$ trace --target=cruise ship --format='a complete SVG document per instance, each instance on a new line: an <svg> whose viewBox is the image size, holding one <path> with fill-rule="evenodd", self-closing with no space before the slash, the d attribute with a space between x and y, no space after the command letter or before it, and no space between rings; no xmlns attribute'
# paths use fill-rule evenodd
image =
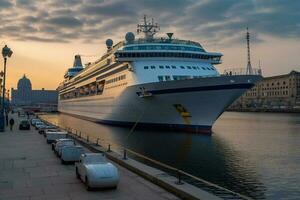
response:
<svg viewBox="0 0 300 200"><path fill-rule="evenodd" d="M80 54L76 55L73 67L69 68L64 76L64 80L58 87L59 94L58 109L61 113L65 113L99 123L139 128L140 127L175 130L204 133L211 133L213 124L229 105L246 91L254 86L262 77L258 74L247 74L237 75L231 72L225 75L220 74L214 65L221 64L222 53L207 52L200 43L189 40L174 39L173 33L167 33L165 37L154 37L160 28L153 20L147 20L146 15L141 23L137 25L137 33L144 35L138 39L133 32L126 33L125 40L114 45L111 39L106 39L107 52L95 62L82 65Z"/></svg>

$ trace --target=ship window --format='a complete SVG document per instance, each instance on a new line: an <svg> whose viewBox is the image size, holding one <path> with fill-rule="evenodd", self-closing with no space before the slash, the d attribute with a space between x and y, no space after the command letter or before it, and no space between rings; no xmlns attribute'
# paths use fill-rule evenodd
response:
<svg viewBox="0 0 300 200"><path fill-rule="evenodd" d="M200 67L204 70L207 70L203 67Z"/></svg>
<svg viewBox="0 0 300 200"><path fill-rule="evenodd" d="M151 66L151 69L155 69L155 66Z"/></svg>
<svg viewBox="0 0 300 200"><path fill-rule="evenodd" d="M165 76L165 80L167 81L171 81L171 77L169 76Z"/></svg>
<svg viewBox="0 0 300 200"><path fill-rule="evenodd" d="M160 64L159 68L162 69L165 67L161 65Z"/></svg>
<svg viewBox="0 0 300 200"><path fill-rule="evenodd" d="M158 79L161 83L164 79L163 78L163 76L158 76Z"/></svg>
<svg viewBox="0 0 300 200"><path fill-rule="evenodd" d="M207 70L212 70L208 67L206 67Z"/></svg>
<svg viewBox="0 0 300 200"><path fill-rule="evenodd" d="M197 69L194 65L192 68L196 70Z"/></svg>
<svg viewBox="0 0 300 200"><path fill-rule="evenodd" d="M170 66L166 66L167 69L170 69Z"/></svg>
<svg viewBox="0 0 300 200"><path fill-rule="evenodd" d="M185 67L184 66L180 66L181 69L185 69Z"/></svg>
<svg viewBox="0 0 300 200"><path fill-rule="evenodd" d="M97 83L97 95L99 95L103 93L103 92L105 81L104 80Z"/></svg>
<svg viewBox="0 0 300 200"><path fill-rule="evenodd" d="M191 66L187 66L188 69L192 69Z"/></svg>
<svg viewBox="0 0 300 200"><path fill-rule="evenodd" d="M144 69L148 69L149 67L148 66L144 66Z"/></svg>
<svg viewBox="0 0 300 200"><path fill-rule="evenodd" d="M176 66L170 66L174 69L176 69Z"/></svg>

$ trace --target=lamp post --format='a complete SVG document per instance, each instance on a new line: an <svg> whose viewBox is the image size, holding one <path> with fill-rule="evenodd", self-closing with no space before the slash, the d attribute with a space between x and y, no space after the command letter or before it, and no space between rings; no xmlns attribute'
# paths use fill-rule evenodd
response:
<svg viewBox="0 0 300 200"><path fill-rule="evenodd" d="M6 45L5 45L2 50L2 55L4 59L4 64L3 81L2 94L1 103L2 107L1 105L0 122L0 132L4 132L5 128L5 120L4 113L5 105L4 107L5 95L5 89L6 73L6 68L7 60L12 54L13 53L10 48Z"/></svg>

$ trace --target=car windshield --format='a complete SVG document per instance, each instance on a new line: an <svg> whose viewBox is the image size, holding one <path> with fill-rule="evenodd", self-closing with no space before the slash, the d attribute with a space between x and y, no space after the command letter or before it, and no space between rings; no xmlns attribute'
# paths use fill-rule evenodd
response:
<svg viewBox="0 0 300 200"><path fill-rule="evenodd" d="M21 124L28 124L28 121L21 121Z"/></svg>
<svg viewBox="0 0 300 200"><path fill-rule="evenodd" d="M100 155L96 154L97 155L87 155L84 159L84 163L89 164L104 163L108 162L106 160L106 159L105 155L101 154Z"/></svg>

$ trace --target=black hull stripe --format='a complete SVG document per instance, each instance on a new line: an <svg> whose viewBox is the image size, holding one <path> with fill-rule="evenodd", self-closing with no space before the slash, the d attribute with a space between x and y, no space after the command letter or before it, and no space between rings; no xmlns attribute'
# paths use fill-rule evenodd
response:
<svg viewBox="0 0 300 200"><path fill-rule="evenodd" d="M195 125L175 124L154 123L147 123L139 122L135 128L139 130L163 130L181 132L189 132L194 133L211 134L212 132L212 126L204 125ZM134 126L136 122L120 121L109 120L105 120L97 119L80 115L68 113L66 112L60 112L60 113L78 118L96 123L109 125L114 126L132 128L132 126Z"/></svg>
<svg viewBox="0 0 300 200"><path fill-rule="evenodd" d="M243 84L238 84L224 85L206 86L196 87L180 88L168 89L158 90L146 91L152 94L161 94L180 93L193 92L202 91L206 91L219 90L238 89L249 89L253 87L255 85L252 83L247 83ZM137 92L138 95L141 95L141 92Z"/></svg>

